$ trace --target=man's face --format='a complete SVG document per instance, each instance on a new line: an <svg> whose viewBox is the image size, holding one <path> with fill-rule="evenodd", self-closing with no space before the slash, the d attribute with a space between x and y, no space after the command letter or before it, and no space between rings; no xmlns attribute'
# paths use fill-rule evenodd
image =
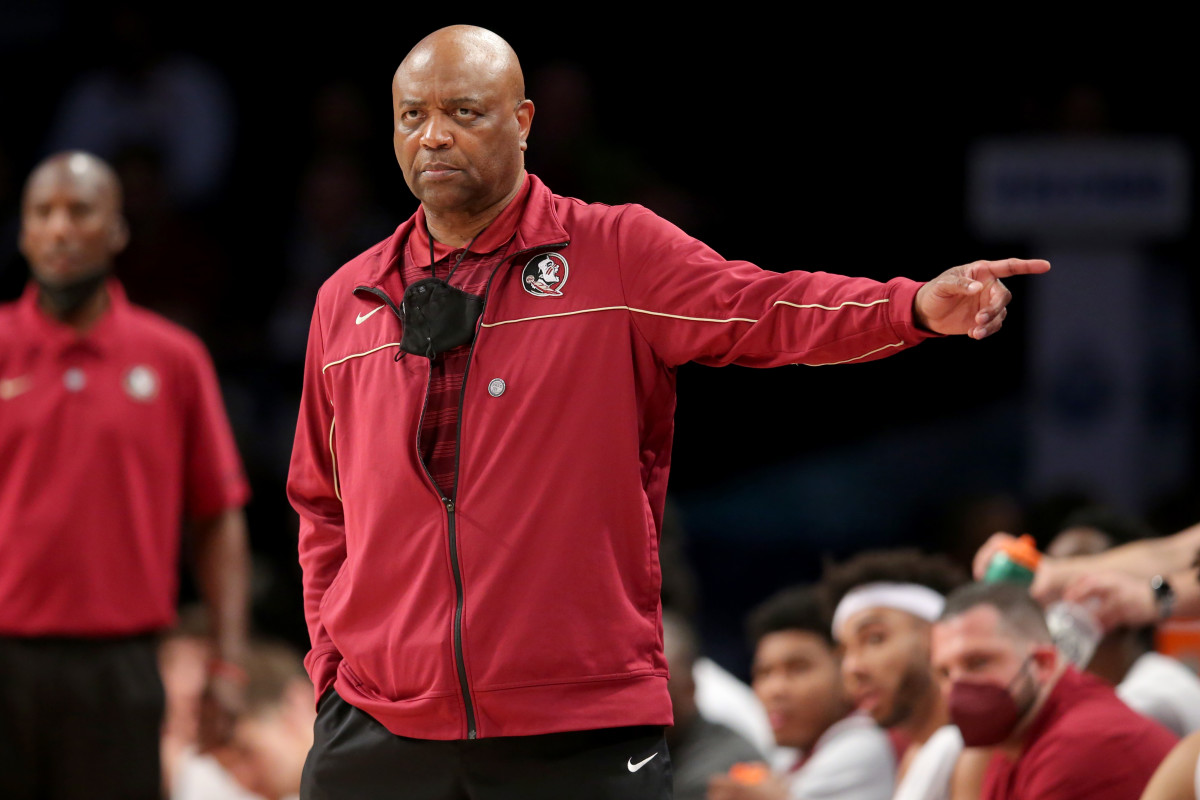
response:
<svg viewBox="0 0 1200 800"><path fill-rule="evenodd" d="M126 231L118 206L119 201L115 189L81 158L75 156L62 163L44 168L34 175L26 188L22 210L20 248L34 275L41 283L51 286L66 286L107 269L114 257L126 244Z"/></svg>
<svg viewBox="0 0 1200 800"><path fill-rule="evenodd" d="M201 701L207 678L207 668L212 656L212 648L208 638L189 635L179 635L166 638L159 647L159 662L161 679L164 689L166 708L163 732L180 740L191 741L198 737Z"/></svg>
<svg viewBox="0 0 1200 800"><path fill-rule="evenodd" d="M888 608L868 608L846 619L838 633L843 647L842 674L848 694L857 708L871 715L880 726L889 727L905 722L934 687L929 660L929 624L905 612Z"/></svg>
<svg viewBox="0 0 1200 800"><path fill-rule="evenodd" d="M810 749L825 730L848 713L850 708L843 691L836 657L828 643L816 634L797 630L769 633L758 642L752 669L752 686L767 712L777 742L780 746Z"/></svg>
<svg viewBox="0 0 1200 800"><path fill-rule="evenodd" d="M1013 682L1029 655L1029 649L1003 631L999 610L987 604L973 607L961 614L934 624L931 635L931 657L934 670L944 694L948 695L951 685L958 681L980 683L989 683L1008 688Z"/></svg>
<svg viewBox="0 0 1200 800"><path fill-rule="evenodd" d="M269 800L276 800L299 793L301 775L305 758L312 743L311 725L298 724L294 714L276 709L275 711L246 716L237 721L230 744L226 749L223 763L243 787Z"/></svg>
<svg viewBox="0 0 1200 800"><path fill-rule="evenodd" d="M1095 528L1078 526L1060 531L1046 548L1046 555L1058 558L1097 554L1112 548L1115 544L1109 535Z"/></svg>
<svg viewBox="0 0 1200 800"><path fill-rule="evenodd" d="M533 114L533 103L520 97L512 76L485 55L460 48L445 46L411 55L398 70L393 81L394 145L396 156L410 190L431 212L476 213L498 202L515 189L524 166L523 153Z"/></svg>

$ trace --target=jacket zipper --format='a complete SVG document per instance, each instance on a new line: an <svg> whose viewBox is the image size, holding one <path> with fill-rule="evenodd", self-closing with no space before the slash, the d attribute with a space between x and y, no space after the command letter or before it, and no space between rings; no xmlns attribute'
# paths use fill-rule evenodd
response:
<svg viewBox="0 0 1200 800"><path fill-rule="evenodd" d="M453 642L456 667L467 720L468 740L478 738L475 715L466 674L462 637L462 621L465 597L457 550L456 522L454 512L455 502L444 495L434 479L421 455L420 439L428 400L428 393L432 383L433 363L430 359L427 380L427 387L416 434L415 444L418 460L429 483L447 511L449 547L456 593L456 600L453 627ZM399 310L385 292L376 288L361 286L355 289L367 291L383 300L400 320ZM457 489L457 439L456 435L455 489ZM460 410L456 431L461 422L461 403L463 398L460 394Z"/></svg>
<svg viewBox="0 0 1200 800"><path fill-rule="evenodd" d="M468 720L468 739L473 740L479 737L466 674L462 636L462 619L464 612L465 597L457 549L454 501L442 498L448 512L450 547L457 595L454 620L454 645L456 662ZM476 335L472 340L465 365L456 422L454 474L453 483L455 496L457 496L462 435L462 418L470 369L479 334L481 321L486 309L492 283L496 275L505 264L528 250L523 250L503 259L492 271L485 286L483 305L477 325Z"/></svg>
<svg viewBox="0 0 1200 800"><path fill-rule="evenodd" d="M457 592L454 622L454 645L457 668L468 721L468 739L473 740L479 737L466 674L462 633L462 620L464 612L465 596L457 549L454 501L443 497L443 501L447 509L449 524L449 536L454 578ZM492 271L485 286L483 305L477 325L476 335L472 340L465 365L456 422L454 484L454 493L457 497L462 435L462 419L470 368L480 329L482 318L485 312L493 280L505 262L509 262L528 250L523 250L503 259Z"/></svg>
<svg viewBox="0 0 1200 800"><path fill-rule="evenodd" d="M466 674L462 636L462 621L465 603L465 597L457 549L454 501L443 498L446 505L449 522L450 549L457 595L454 619L454 640L456 661L467 717L469 740L478 739L478 732ZM493 270L485 286L483 305L477 325L476 336L472 339L465 366L459 401L456 424L453 494L457 497L462 434L462 415L471 363L479 332L478 326L486 307L492 281L503 264L503 260Z"/></svg>
<svg viewBox="0 0 1200 800"><path fill-rule="evenodd" d="M453 627L453 644L457 672L467 720L467 739L472 740L478 739L478 729L466 673L462 632L462 625L465 603L465 594L458 554L455 509L455 502L443 495L420 454L420 435L427 406L429 389L431 385L433 364L430 360L426 394L417 428L416 449L419 461L430 485L438 495L447 512L449 545L456 593L456 600ZM457 495L462 434L462 415L471 363L479 332L479 328L472 340L465 365L456 423L454 485L453 494ZM568 243L563 243L523 249L504 259L493 270L485 286L482 310L477 325L481 322L490 293L492 282L504 263L515 259L525 253L550 247L558 248ZM361 290L369 292L383 300L400 320L400 312L388 295L380 289L360 285L355 291Z"/></svg>

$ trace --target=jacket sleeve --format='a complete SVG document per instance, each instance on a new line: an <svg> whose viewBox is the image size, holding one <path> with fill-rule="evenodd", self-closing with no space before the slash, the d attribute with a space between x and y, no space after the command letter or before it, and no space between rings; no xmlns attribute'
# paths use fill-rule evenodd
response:
<svg viewBox="0 0 1200 800"><path fill-rule="evenodd" d="M333 683L341 656L325 630L320 615L322 600L346 559L345 527L342 504L337 482L334 431L335 411L323 377L324 352L319 299L311 324L305 363L301 402L287 484L288 499L299 516L299 559L302 570L303 606L312 647L304 660L318 700Z"/></svg>
<svg viewBox="0 0 1200 800"><path fill-rule="evenodd" d="M934 335L916 328L911 307L920 283L900 277L886 283L819 272L772 272L743 261L728 261L704 244L642 206L625 206L617 227L617 253L625 300L638 330L663 361L672 367L692 360L715 367L732 363L756 368L790 364L823 365L867 361L894 354Z"/></svg>

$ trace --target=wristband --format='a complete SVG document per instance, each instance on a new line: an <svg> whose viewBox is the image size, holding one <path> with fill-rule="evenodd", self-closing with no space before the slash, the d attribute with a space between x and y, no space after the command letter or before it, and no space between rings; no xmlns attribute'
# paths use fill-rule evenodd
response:
<svg viewBox="0 0 1200 800"><path fill-rule="evenodd" d="M208 665L208 675L211 677L220 677L242 686L246 685L249 679L246 670L242 667L234 663L220 659L211 659Z"/></svg>
<svg viewBox="0 0 1200 800"><path fill-rule="evenodd" d="M1154 575L1149 582L1153 593L1155 605L1158 611L1159 620L1165 620L1171 616L1175 600L1175 592L1166 578L1162 575Z"/></svg>

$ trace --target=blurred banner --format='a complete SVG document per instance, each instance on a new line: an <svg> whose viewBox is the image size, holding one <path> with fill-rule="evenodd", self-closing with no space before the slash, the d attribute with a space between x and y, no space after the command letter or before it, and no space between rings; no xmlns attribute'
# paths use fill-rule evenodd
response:
<svg viewBox="0 0 1200 800"><path fill-rule="evenodd" d="M1190 157L1182 142L1170 137L1037 136L986 139L972 148L968 157L968 207L972 229L982 240L1022 245L1018 255L1050 259L1053 271L1022 288L1031 297L1027 445L1027 489L1034 497L1058 491L1083 491L1132 513L1141 513L1159 496L1178 488L1190 473L1191 397L1195 357L1184 269L1155 261L1150 246L1184 236L1190 220Z"/></svg>

